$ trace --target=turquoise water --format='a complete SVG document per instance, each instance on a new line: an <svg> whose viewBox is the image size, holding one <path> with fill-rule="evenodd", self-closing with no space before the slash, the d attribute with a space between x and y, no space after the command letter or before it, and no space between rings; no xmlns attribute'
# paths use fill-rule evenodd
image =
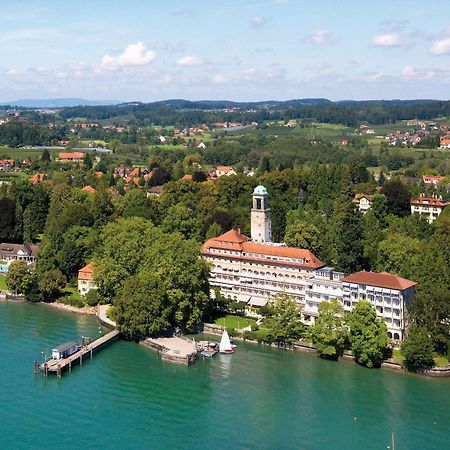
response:
<svg viewBox="0 0 450 450"><path fill-rule="evenodd" d="M381 370L368 370L349 362L327 362L306 354L289 352L241 343L235 355L218 355L214 360L200 360L192 367L180 367L161 362L156 353L136 344L122 341L116 342L62 378L34 376L33 363L45 348L81 336L98 334L98 325L94 318L56 311L41 305L0 303L0 449L38 449L45 448L84 449L387 449L393 430L396 436L396 450L413 449L447 449L450 436L450 381L428 379Z"/></svg>

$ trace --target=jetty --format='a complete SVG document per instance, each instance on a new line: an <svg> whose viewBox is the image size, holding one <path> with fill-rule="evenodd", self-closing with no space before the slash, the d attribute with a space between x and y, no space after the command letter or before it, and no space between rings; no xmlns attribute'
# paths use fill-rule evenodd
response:
<svg viewBox="0 0 450 450"><path fill-rule="evenodd" d="M60 378L65 371L71 371L73 365L79 364L82 365L83 361L86 357L92 358L94 352L103 348L119 336L119 331L115 329L106 334L105 335L86 345L82 345L80 349L66 358L56 359L50 358L38 367L44 371L44 375L48 375L48 373L55 373Z"/></svg>
<svg viewBox="0 0 450 450"><path fill-rule="evenodd" d="M197 355L197 350L195 342L181 337L174 336L172 337L150 338L144 339L140 344L158 351L163 361L179 364L189 365L194 363Z"/></svg>

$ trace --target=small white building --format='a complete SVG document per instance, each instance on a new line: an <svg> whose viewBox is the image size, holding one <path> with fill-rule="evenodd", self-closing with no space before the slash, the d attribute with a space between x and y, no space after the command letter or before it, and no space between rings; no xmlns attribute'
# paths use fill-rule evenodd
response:
<svg viewBox="0 0 450 450"><path fill-rule="evenodd" d="M94 280L93 268L92 264L89 264L79 270L78 275L78 291L81 296L85 296L91 289L96 289L97 287Z"/></svg>
<svg viewBox="0 0 450 450"><path fill-rule="evenodd" d="M373 197L372 195L362 194L358 194L354 197L353 202L358 206L360 213L361 211L364 215L371 208L373 201Z"/></svg>
<svg viewBox="0 0 450 450"><path fill-rule="evenodd" d="M52 349L52 358L56 360L64 359L67 358L78 351L79 349L79 345L77 342L72 341L68 342L67 342L60 345L54 349Z"/></svg>
<svg viewBox="0 0 450 450"><path fill-rule="evenodd" d="M434 222L444 209L446 207L450 204L450 202L444 202L441 196L433 195L435 196L428 196L421 194L419 198L413 199L410 201L411 209L411 214L417 213L422 216L424 216L428 221L430 223Z"/></svg>

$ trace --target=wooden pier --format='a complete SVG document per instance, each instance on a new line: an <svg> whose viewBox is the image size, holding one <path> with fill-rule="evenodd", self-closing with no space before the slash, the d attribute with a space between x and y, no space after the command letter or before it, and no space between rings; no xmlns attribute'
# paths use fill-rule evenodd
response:
<svg viewBox="0 0 450 450"><path fill-rule="evenodd" d="M101 349L112 341L118 338L119 332L117 329L110 332L91 343L83 346L77 352L66 358L62 359L49 359L40 366L46 376L49 372L54 373L59 377L61 377L63 372L67 370L71 371L73 365L79 364L82 365L84 357L89 356L92 360L93 353Z"/></svg>

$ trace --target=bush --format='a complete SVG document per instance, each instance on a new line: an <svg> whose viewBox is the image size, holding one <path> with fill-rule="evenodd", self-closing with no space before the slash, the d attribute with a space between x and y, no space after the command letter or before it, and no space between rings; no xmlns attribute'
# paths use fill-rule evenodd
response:
<svg viewBox="0 0 450 450"><path fill-rule="evenodd" d="M84 305L83 301L77 298L68 296L70 297L61 297L58 301L63 304L80 308L84 307Z"/></svg>
<svg viewBox="0 0 450 450"><path fill-rule="evenodd" d="M84 298L85 302L90 306L95 306L99 304L101 300L101 298L99 294L95 289L91 289L86 295Z"/></svg>
<svg viewBox="0 0 450 450"><path fill-rule="evenodd" d="M239 335L238 329L237 331L235 328L228 328L227 326L226 331L227 331L229 336L232 337Z"/></svg>
<svg viewBox="0 0 450 450"><path fill-rule="evenodd" d="M258 341L256 332L252 331L245 331L243 334L243 338L246 340Z"/></svg>
<svg viewBox="0 0 450 450"><path fill-rule="evenodd" d="M258 331L259 329L259 325L256 323L253 324L252 322L251 327L251 331Z"/></svg>

